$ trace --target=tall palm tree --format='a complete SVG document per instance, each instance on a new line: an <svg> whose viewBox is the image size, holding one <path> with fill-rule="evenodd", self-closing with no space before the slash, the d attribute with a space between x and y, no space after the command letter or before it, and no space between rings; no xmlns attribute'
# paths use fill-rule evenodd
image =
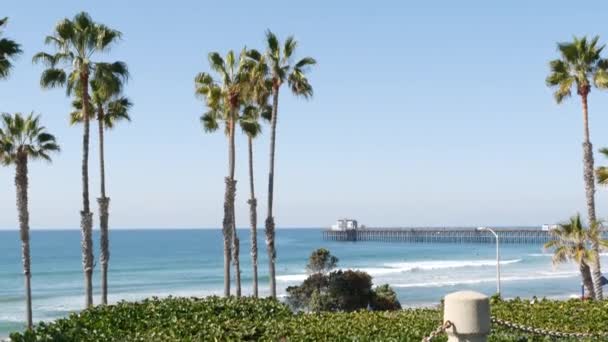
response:
<svg viewBox="0 0 608 342"><path fill-rule="evenodd" d="M90 117L91 121L95 115L98 123L99 143L100 175L100 197L98 198L100 222L100 261L102 270L101 279L101 304L107 304L108 285L107 278L110 254L109 249L109 226L108 228L110 198L106 196L105 167L104 129L112 129L120 121L130 121L129 110L132 104L128 98L121 96L123 84L128 78L129 74L125 63L121 62L112 63L97 63L94 73L90 81L91 91L91 112L97 114ZM82 100L78 99L72 103L76 111L71 113L71 124L81 123L83 119Z"/></svg>
<svg viewBox="0 0 608 342"><path fill-rule="evenodd" d="M294 95L309 98L313 96L313 89L305 75L308 68L316 64L316 60L311 57L306 57L295 63L292 62L297 43L293 36L288 37L282 46L275 34L268 30L266 33L267 47L266 56L269 66L269 76L272 83L272 107L270 145L270 161L268 185L267 210L267 217L265 221L265 228L267 249L269 260L270 293L273 298L276 298L276 277L275 266L276 260L275 237L275 223L273 215L274 181L274 173L276 130L278 115L278 106L279 92L282 85L286 82Z"/></svg>
<svg viewBox="0 0 608 342"><path fill-rule="evenodd" d="M20 45L14 41L10 39L1 37L2 33L2 28L6 26L8 19L7 17L0 19L0 79L7 78L13 66L12 62L18 55L22 53Z"/></svg>
<svg viewBox="0 0 608 342"><path fill-rule="evenodd" d="M264 57L257 50L248 50L247 54L251 62L249 66L249 78L250 90L248 93L247 103L240 118L240 124L243 131L247 136L248 140L248 154L250 193L250 197L248 201L250 208L251 244L252 269L253 279L253 296L257 299L259 290L258 271L257 221L257 200L255 194L253 162L253 141L261 132L260 117L269 122L272 109L268 104L268 100L271 92L271 82L268 77L268 66Z"/></svg>
<svg viewBox="0 0 608 342"><path fill-rule="evenodd" d="M29 230L28 189L28 160L42 159L51 162L50 153L60 151L59 147L54 136L48 133L39 121L39 116L29 115L25 117L18 113L14 115L6 114L2 115L3 128L0 128L0 163L4 165L15 165L16 169L15 181L16 189L16 197L21 240L22 244L22 259L25 278L26 318L28 330L32 328L31 268Z"/></svg>
<svg viewBox="0 0 608 342"><path fill-rule="evenodd" d="M81 213L82 245L83 263L85 286L85 305L89 308L93 303L93 294L92 275L93 271L92 212L90 211L88 166L89 154L90 124L89 120L91 113L89 91L89 79L96 67L96 63L91 59L96 53L108 50L113 43L120 39L121 33L102 24L95 23L86 12L81 12L72 19L63 19L56 25L53 34L46 37L45 43L54 47L55 51L53 54L42 52L34 55L33 62L42 62L48 68L42 72L40 84L44 88L49 88L65 86L68 97L73 94L82 99L83 125L82 194L83 207Z"/></svg>
<svg viewBox="0 0 608 342"><path fill-rule="evenodd" d="M251 243L251 251L253 274L253 297L258 298L258 258L257 235L257 200L255 194L254 180L253 155L253 141L261 132L261 126L259 121L260 117L270 118L271 107L263 104L260 106L253 104L245 107L242 115L240 119L240 124L243 131L247 136L248 144L248 156L250 195L248 202L250 206Z"/></svg>
<svg viewBox="0 0 608 342"><path fill-rule="evenodd" d="M599 36L588 41L586 37L580 38L574 37L573 42L558 43L558 50L561 58L550 61L550 73L546 80L547 85L555 89L554 94L555 100L559 104L565 99L571 96L573 87L581 98L582 104L584 133L583 148L583 170L586 194L587 212L590 226L594 226L596 219L595 204L594 163L589 131L588 114L588 96L592 87L603 88L608 87L608 60L603 59L601 55L604 45L598 46ZM601 284L601 276L600 261L597 257L593 262L592 273L595 292L597 298L602 300L603 296ZM599 246L593 243L592 249L599 254Z"/></svg>
<svg viewBox="0 0 608 342"><path fill-rule="evenodd" d="M554 254L552 259L554 264L565 263L563 262L574 261L578 264L581 274L584 287L590 298L597 298L589 265L594 262L600 256L587 246L591 243L595 242L602 248L608 247L608 241L602 239L600 225L596 223L586 230L581 221L580 215L578 214L570 218L568 222L560 224L558 228L552 231L553 239L543 246L547 249L552 249Z"/></svg>
<svg viewBox="0 0 608 342"><path fill-rule="evenodd" d="M224 250L224 296L230 296L230 261L234 262L235 270L236 294L238 298L241 294L241 288L239 254L239 242L236 230L234 208L236 192L235 167L235 129L241 107L249 89L249 66L251 63L247 61L245 49L236 60L234 52L229 50L224 60L219 53L213 52L209 54L210 67L217 73L222 80L221 84L217 83L210 74L203 72L198 74L195 78L195 93L205 98L208 111L200 117L206 132L212 132L218 129L220 120L225 123L225 132L228 138L228 175L225 179L224 217L223 222Z"/></svg>

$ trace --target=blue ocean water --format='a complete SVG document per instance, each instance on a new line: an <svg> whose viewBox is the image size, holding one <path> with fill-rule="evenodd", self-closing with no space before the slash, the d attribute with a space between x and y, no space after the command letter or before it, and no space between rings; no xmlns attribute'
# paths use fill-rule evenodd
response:
<svg viewBox="0 0 608 342"><path fill-rule="evenodd" d="M375 284L389 283L395 288L404 306L424 306L437 304L445 294L462 289L472 289L488 294L495 293L495 246L491 244L421 244L366 242L339 242L323 241L320 229L279 229L276 235L278 292L283 295L287 286L299 283L305 278L305 266L308 255L316 248L324 247L340 258L339 267L363 270L371 274ZM111 252L109 282L110 301L142 299L151 296L201 296L221 293L223 284L222 271L223 260L221 230L112 230L111 235ZM52 320L83 308L84 303L80 240L80 232L76 230L50 231L35 231L31 233L32 261L33 311L35 321ZM543 252L540 245L502 245L502 292L505 297L523 297L542 296L560 298L578 295L580 291L580 282L575 265L563 265L557 268L552 267L550 255ZM0 231L0 337L6 337L10 331L21 330L24 326L23 275L21 267L20 244L18 231ZM244 294L250 293L251 283L250 233L242 228L239 232L241 244L241 263ZM268 294L267 262L263 230L258 235L261 295ZM99 267L95 271L95 303L99 303ZM96 258L98 255L98 232L95 232Z"/></svg>

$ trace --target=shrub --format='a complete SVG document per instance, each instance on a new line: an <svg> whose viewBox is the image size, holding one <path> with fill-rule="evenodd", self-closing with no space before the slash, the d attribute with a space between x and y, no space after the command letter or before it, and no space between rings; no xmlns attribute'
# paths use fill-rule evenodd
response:
<svg viewBox="0 0 608 342"><path fill-rule="evenodd" d="M387 284L385 284L375 288L372 294L370 305L372 310L381 311L388 311L399 310L401 309L401 305L394 290Z"/></svg>
<svg viewBox="0 0 608 342"><path fill-rule="evenodd" d="M328 272L332 270L336 267L339 260L338 258L332 255L330 251L324 248L320 248L312 252L308 260L306 268L309 273L324 273Z"/></svg>
<svg viewBox="0 0 608 342"><path fill-rule="evenodd" d="M149 299L136 303L123 302L116 305L95 307L51 323L39 323L32 332L10 334L13 342L76 342L111 341L131 342L226 341L419 341L440 325L442 315L440 309L407 309L388 312L384 311L329 312L312 314L292 313L286 305L267 299L209 297L204 299L186 298ZM608 301L596 301L508 300L493 299L492 314L502 319L539 328L568 332L606 332L608 319ZM491 342L520 341L554 341L550 338L525 334L492 325ZM441 336L433 341L446 342L446 336ZM606 341L605 337L582 341ZM560 341L575 341L562 338Z"/></svg>
<svg viewBox="0 0 608 342"><path fill-rule="evenodd" d="M325 311L353 311L367 308L370 302L372 295L372 287L371 276L364 272L348 270L344 271L340 270L332 272L327 275L316 273L311 275L299 286L292 286L287 288L288 297L287 301L294 310L299 311L310 311L314 312Z"/></svg>

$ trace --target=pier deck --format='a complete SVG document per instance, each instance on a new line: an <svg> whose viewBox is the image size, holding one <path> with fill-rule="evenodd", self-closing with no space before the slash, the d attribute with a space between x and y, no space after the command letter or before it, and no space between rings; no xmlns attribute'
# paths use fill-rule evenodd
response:
<svg viewBox="0 0 608 342"><path fill-rule="evenodd" d="M328 229L323 231L323 239L331 241L368 241L391 242L422 243L495 243L495 237L489 231L479 231L474 228L367 228L365 229L349 230L341 231ZM539 229L513 229L502 228L493 230L499 235L500 243L517 244L543 244L552 239L552 232Z"/></svg>

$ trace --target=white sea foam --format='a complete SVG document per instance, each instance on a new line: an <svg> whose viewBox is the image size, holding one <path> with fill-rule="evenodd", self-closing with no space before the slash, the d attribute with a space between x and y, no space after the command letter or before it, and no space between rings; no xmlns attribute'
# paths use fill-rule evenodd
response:
<svg viewBox="0 0 608 342"><path fill-rule="evenodd" d="M447 260L445 261L425 261L403 262L385 263L383 267L348 268L355 270L363 271L373 276L379 276L402 273L420 271L425 271L443 269L463 268L468 267L477 267L496 266L496 260ZM300 274L290 274L277 276L277 280L284 282L299 282L304 280L307 278L307 274L302 273ZM511 259L509 260L502 260L500 265L505 265L518 263L522 261L522 259Z"/></svg>
<svg viewBox="0 0 608 342"><path fill-rule="evenodd" d="M428 270L445 269L469 267L473 267L496 266L496 259L492 259L490 260L457 260L435 261L422 261L408 262L388 263L384 264L390 269L398 270L398 272L402 272L418 270ZM511 259L509 260L504 260L500 261L500 265L507 265L521 262L523 259Z"/></svg>
<svg viewBox="0 0 608 342"><path fill-rule="evenodd" d="M530 253L526 255L528 256L535 257L550 257L554 255L551 253ZM608 256L608 253L600 253L600 256Z"/></svg>
<svg viewBox="0 0 608 342"><path fill-rule="evenodd" d="M496 278L492 277L490 278L468 279L456 280L434 281L430 282L412 283L392 284L391 286L398 288L434 287L442 287L462 285L472 285L486 283L495 282ZM559 279L569 278L577 276L576 274L555 274L551 275L522 276L510 276L501 278L501 282L506 282L527 281L536 280Z"/></svg>
<svg viewBox="0 0 608 342"><path fill-rule="evenodd" d="M308 274L290 274L286 275L280 275L276 276L277 281L288 282L299 282L303 281L307 278Z"/></svg>

